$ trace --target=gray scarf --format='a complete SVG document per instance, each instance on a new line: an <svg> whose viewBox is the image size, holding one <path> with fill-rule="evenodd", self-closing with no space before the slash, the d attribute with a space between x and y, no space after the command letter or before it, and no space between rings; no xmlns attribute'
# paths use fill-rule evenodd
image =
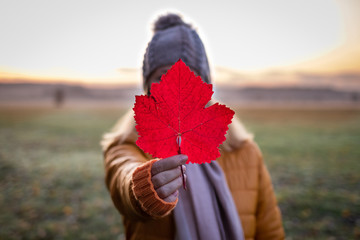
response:
<svg viewBox="0 0 360 240"><path fill-rule="evenodd" d="M235 239L243 240L244 238L242 227L232 196L227 185L225 177L220 166L214 160L209 164L188 164L186 172L187 178L187 192L180 188L179 200L174 210L174 216L176 229L175 240L181 240L214 239Z"/></svg>

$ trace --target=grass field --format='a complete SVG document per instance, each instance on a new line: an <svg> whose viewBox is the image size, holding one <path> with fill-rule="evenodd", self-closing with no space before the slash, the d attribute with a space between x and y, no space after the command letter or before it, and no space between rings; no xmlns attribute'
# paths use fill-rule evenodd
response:
<svg viewBox="0 0 360 240"><path fill-rule="evenodd" d="M104 183L104 174L101 149L99 143L102 134L111 128L123 111L118 109L78 109L74 108L54 109L45 107L31 108L9 108L1 107L0 115L0 239L118 239L123 230L120 217L113 206ZM320 110L238 109L237 113L250 131L255 134L255 138L263 152L264 157L272 176L278 201L283 213L283 222L288 239L360 239L360 110Z"/></svg>

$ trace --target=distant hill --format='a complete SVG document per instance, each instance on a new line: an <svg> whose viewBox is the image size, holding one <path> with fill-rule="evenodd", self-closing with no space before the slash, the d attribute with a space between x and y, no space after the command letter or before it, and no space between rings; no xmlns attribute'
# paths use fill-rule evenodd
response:
<svg viewBox="0 0 360 240"><path fill-rule="evenodd" d="M350 91L338 90L330 88L322 88L278 87L267 88L257 87L246 87L244 88L228 87L217 88L216 95L221 99L227 100L232 102L235 98L237 101L254 102L268 101L271 102L323 102L329 101L334 102L334 101L341 102L353 102L360 101L360 92L356 91Z"/></svg>
<svg viewBox="0 0 360 240"><path fill-rule="evenodd" d="M130 105L134 102L135 97L133 96L142 94L140 87L132 86L98 87L90 87L78 85L66 84L18 83L0 83L0 103L4 104L18 102L49 102L54 101L55 91L61 91L66 102L90 102L94 103L109 102L119 102ZM315 102L319 103L334 102L360 104L360 91L346 91L327 88L309 88L287 87L266 88L260 87L247 87L219 86L215 88L215 97L221 101L232 104L251 103L294 103Z"/></svg>
<svg viewBox="0 0 360 240"><path fill-rule="evenodd" d="M120 86L103 88L101 87L88 87L79 85L65 84L19 83L0 83L0 102L13 101L33 101L50 100L54 98L56 91L61 91L67 101L87 100L98 101L105 101L118 100L127 101L134 100L130 97L141 93L140 89L133 86Z"/></svg>

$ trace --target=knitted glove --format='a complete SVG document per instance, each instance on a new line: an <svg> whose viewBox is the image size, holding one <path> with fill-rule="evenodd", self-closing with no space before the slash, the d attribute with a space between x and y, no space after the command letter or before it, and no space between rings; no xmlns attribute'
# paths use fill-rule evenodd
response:
<svg viewBox="0 0 360 240"><path fill-rule="evenodd" d="M153 163L154 163L160 159L154 159L147 162L138 167L134 172L132 176L133 185L132 189L135 197L139 202L142 209L144 211L151 216L155 218L160 218L165 216L169 214L175 207L177 203L178 199L173 202L167 202L161 199L156 192L154 188L153 184L151 180L151 171Z"/></svg>

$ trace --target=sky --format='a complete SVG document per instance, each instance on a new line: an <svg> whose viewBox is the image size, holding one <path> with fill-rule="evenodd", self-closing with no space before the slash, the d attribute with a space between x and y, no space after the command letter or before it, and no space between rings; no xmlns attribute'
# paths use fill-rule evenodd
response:
<svg viewBox="0 0 360 240"><path fill-rule="evenodd" d="M180 13L185 21L192 24L197 30L204 43L208 56L215 81L226 84L270 85L274 83L289 85L298 83L313 84L320 83L325 85L359 87L360 65L360 0L315 0L231 1L169 1L147 1L53 0L17 0L0 0L0 81L17 81L21 78L42 81L59 81L102 84L135 83L141 80L141 68L144 51L152 35L152 25L157 16L170 12Z"/></svg>

